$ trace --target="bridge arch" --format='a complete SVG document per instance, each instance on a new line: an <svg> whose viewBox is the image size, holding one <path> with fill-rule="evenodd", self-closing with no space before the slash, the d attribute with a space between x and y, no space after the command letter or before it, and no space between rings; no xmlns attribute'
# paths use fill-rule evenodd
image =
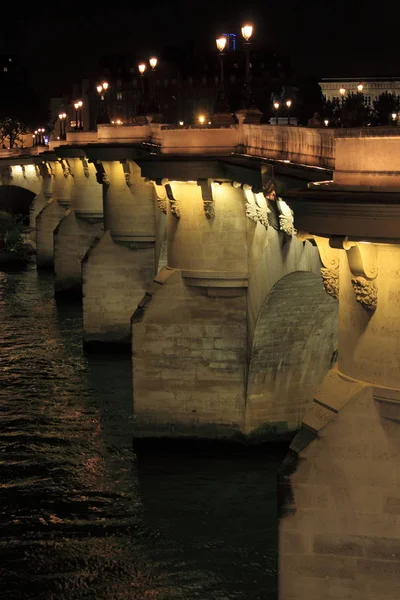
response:
<svg viewBox="0 0 400 600"><path fill-rule="evenodd" d="M27 216L30 214L31 205L36 196L34 192L22 187L13 185L0 185L0 211L15 214Z"/></svg>
<svg viewBox="0 0 400 600"><path fill-rule="evenodd" d="M337 346L337 330L338 310L337 301L325 292L320 275L305 271L298 271L285 276L277 282L265 300L260 310L254 335L249 365L246 410L246 429L249 434L258 437L274 437L297 428L301 421L307 406L311 404L313 395L332 364Z"/></svg>

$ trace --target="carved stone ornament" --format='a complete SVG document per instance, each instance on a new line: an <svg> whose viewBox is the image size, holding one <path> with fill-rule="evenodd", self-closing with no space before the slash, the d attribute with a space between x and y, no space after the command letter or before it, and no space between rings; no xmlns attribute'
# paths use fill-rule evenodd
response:
<svg viewBox="0 0 400 600"><path fill-rule="evenodd" d="M81 159L83 170L85 177L89 178L90 175L89 166L87 159L84 157L81 158Z"/></svg>
<svg viewBox="0 0 400 600"><path fill-rule="evenodd" d="M276 202L278 209L280 213L279 218L280 229L285 233L290 236L294 236L297 232L294 226L294 216L293 212L290 208L282 198L278 198Z"/></svg>
<svg viewBox="0 0 400 600"><path fill-rule="evenodd" d="M178 199L174 197L171 185L172 184L166 183L165 186L166 193L169 200L171 213L177 218L179 219L181 216L180 212L179 201Z"/></svg>
<svg viewBox="0 0 400 600"><path fill-rule="evenodd" d="M119 162L121 162L124 174L125 181L127 186L130 187L133 185L132 178L128 161L126 160L122 160Z"/></svg>
<svg viewBox="0 0 400 600"><path fill-rule="evenodd" d="M54 178L56 174L55 173L53 167L53 165L49 162L47 162L43 161L40 166L42 170L42 175L45 176L47 175Z"/></svg>
<svg viewBox="0 0 400 600"><path fill-rule="evenodd" d="M339 296L339 268L326 268L322 267L321 270L321 275L323 280L323 284L326 292L331 296L337 300Z"/></svg>
<svg viewBox="0 0 400 600"><path fill-rule="evenodd" d="M70 174L72 177L72 173L71 168L67 160L61 159L59 159L59 162L63 171L63 175L67 178Z"/></svg>
<svg viewBox="0 0 400 600"><path fill-rule="evenodd" d="M167 200L168 199L164 198L157 197L158 208L162 213L167 214Z"/></svg>
<svg viewBox="0 0 400 600"><path fill-rule="evenodd" d="M374 312L377 306L377 287L375 281L366 279L365 277L359 276L351 279L352 284L356 299L367 311Z"/></svg>
<svg viewBox="0 0 400 600"><path fill-rule="evenodd" d="M206 218L210 219L215 217L215 203L213 194L212 183L211 179L199 179L196 184L201 188L201 192L203 201L204 215L205 213Z"/></svg>
<svg viewBox="0 0 400 600"><path fill-rule="evenodd" d="M110 185L110 181L107 173L104 168L103 164L99 161L95 161L94 164L96 171L96 179L99 184Z"/></svg>
<svg viewBox="0 0 400 600"><path fill-rule="evenodd" d="M267 230L269 226L269 215L271 211L267 205L263 206L259 206L254 198L248 198L245 206L246 210L246 215L248 218L256 223L261 223Z"/></svg>

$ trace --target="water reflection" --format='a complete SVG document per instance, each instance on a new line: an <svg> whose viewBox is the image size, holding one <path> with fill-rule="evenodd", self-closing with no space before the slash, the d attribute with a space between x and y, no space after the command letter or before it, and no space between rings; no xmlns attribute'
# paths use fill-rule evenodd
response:
<svg viewBox="0 0 400 600"><path fill-rule="evenodd" d="M258 600L275 597L276 550L275 473L281 450L274 456L226 456L217 458L212 454L179 452L167 454L154 447L152 452L139 452L139 459L132 448L131 375L130 358L123 356L85 356L82 351L80 305L75 303L54 303L52 276L38 276L32 265L23 273L0 273L0 462L1 507L0 512L0 573L1 597L6 599L109 600L152 598L217 600L228 599Z"/></svg>

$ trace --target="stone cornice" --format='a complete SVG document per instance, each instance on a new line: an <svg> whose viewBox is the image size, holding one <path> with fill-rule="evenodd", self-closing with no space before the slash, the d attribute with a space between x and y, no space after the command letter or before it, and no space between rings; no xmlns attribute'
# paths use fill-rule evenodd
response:
<svg viewBox="0 0 400 600"><path fill-rule="evenodd" d="M346 236L351 239L363 241L370 239L376 241L400 243L400 193L392 192L338 191L312 190L308 189L288 192L284 194L284 198L294 211L295 227L300 230L323 236Z"/></svg>

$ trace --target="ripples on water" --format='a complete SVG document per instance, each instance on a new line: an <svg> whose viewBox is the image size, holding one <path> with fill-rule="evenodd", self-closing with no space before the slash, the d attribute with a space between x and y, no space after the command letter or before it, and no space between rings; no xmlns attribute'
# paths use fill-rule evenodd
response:
<svg viewBox="0 0 400 600"><path fill-rule="evenodd" d="M154 449L136 456L132 448L130 358L122 356L88 356L83 354L81 343L81 308L76 304L55 305L52 276L38 275L32 264L24 273L0 273L0 599L5 600L119 600L142 599L263 600L276 598L276 537L275 472L283 454L222 456L184 451L166 453Z"/></svg>

